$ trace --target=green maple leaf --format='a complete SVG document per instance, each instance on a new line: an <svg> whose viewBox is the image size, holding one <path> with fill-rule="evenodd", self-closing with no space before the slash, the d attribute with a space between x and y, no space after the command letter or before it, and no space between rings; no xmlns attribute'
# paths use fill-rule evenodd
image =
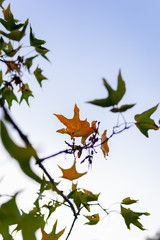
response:
<svg viewBox="0 0 160 240"><path fill-rule="evenodd" d="M123 217L128 229L130 229L130 225L132 224L141 229L141 230L145 230L143 226L139 221L140 220L140 216L145 215L145 216L149 216L150 214L147 212L135 212L133 211L129 208L124 208L121 204L121 213L122 217Z"/></svg>
<svg viewBox="0 0 160 240"><path fill-rule="evenodd" d="M14 31L9 33L6 33L2 31L0 31L0 35L1 34L6 37L12 40L14 40L20 42L21 39L25 36L25 32L28 24L28 18L23 25L23 27L21 31L19 30Z"/></svg>
<svg viewBox="0 0 160 240"><path fill-rule="evenodd" d="M15 20L12 13L10 9L10 3L7 8L8 9L3 9L3 11L4 19L0 18L0 23L7 29L5 30L11 31L15 31L19 29L24 25L22 24L16 24L17 20Z"/></svg>
<svg viewBox="0 0 160 240"><path fill-rule="evenodd" d="M89 221L89 222L84 223L90 225L95 225L99 222L100 218L99 219L99 214L94 214L90 216L86 215L88 216L84 215Z"/></svg>
<svg viewBox="0 0 160 240"><path fill-rule="evenodd" d="M39 55L35 55L35 56L28 58L25 59L25 65L27 68L29 72L31 67L32 66L33 60L33 59L37 57Z"/></svg>
<svg viewBox="0 0 160 240"><path fill-rule="evenodd" d="M28 84L24 84L23 86L22 93L20 100L20 104L24 99L28 105L29 106L28 98L30 97L34 97L31 90L29 88Z"/></svg>
<svg viewBox="0 0 160 240"><path fill-rule="evenodd" d="M23 240L36 240L35 233L38 229L44 228L45 223L44 221L44 217L43 215L39 215L34 212L35 211L31 211L28 213L22 212L21 218L19 223L18 224L18 225L14 231L22 231Z"/></svg>
<svg viewBox="0 0 160 240"><path fill-rule="evenodd" d="M1 120L1 136L2 142L5 148L12 158L14 158L18 163L22 171L29 177L35 180L36 182L41 183L42 180L34 173L30 166L30 160L32 156L34 157L36 153L35 152L35 151L31 146L23 147L16 145L9 135L7 130L3 122Z"/></svg>
<svg viewBox="0 0 160 240"><path fill-rule="evenodd" d="M7 101L9 108L12 106L13 99L14 100L18 102L17 98L13 91L14 90L12 90L7 87L5 87L1 89L2 93L2 99Z"/></svg>
<svg viewBox="0 0 160 240"><path fill-rule="evenodd" d="M13 47L10 41L9 42L6 46L7 47L3 48L3 50L6 54L7 56L12 57L21 49L22 45L21 45L15 49L13 49Z"/></svg>
<svg viewBox="0 0 160 240"><path fill-rule="evenodd" d="M46 43L46 41L35 38L35 37L32 31L32 27L30 25L30 45L34 47L38 47Z"/></svg>
<svg viewBox="0 0 160 240"><path fill-rule="evenodd" d="M148 134L148 130L152 129L154 130L158 130L159 128L155 123L153 119L150 118L151 115L155 112L158 107L158 105L156 105L156 106L140 114L135 115L135 117L136 123L135 123L137 127L142 133L143 134L147 137L149 137Z"/></svg>
<svg viewBox="0 0 160 240"><path fill-rule="evenodd" d="M97 201L100 194L93 194L92 192L85 189L82 190L84 191L78 191L78 189L73 189L73 191L71 191L67 197L73 199L73 200L76 205L78 209L80 208L81 204L89 211L90 211L89 202L96 201Z"/></svg>
<svg viewBox="0 0 160 240"><path fill-rule="evenodd" d="M120 112L124 112L133 107L134 106L136 105L134 104L127 104L123 105L121 107L117 108L115 107L110 110L111 111L115 113Z"/></svg>
<svg viewBox="0 0 160 240"><path fill-rule="evenodd" d="M9 201L1 205L0 210L0 234L2 234L3 238L9 240L13 239L9 233L9 226L15 224L19 223L20 221L20 213L16 204L16 195L18 194L15 194Z"/></svg>
<svg viewBox="0 0 160 240"><path fill-rule="evenodd" d="M47 79L42 73L42 69L37 66L37 67L34 72L34 74L40 86L42 87L42 82L41 84L42 81Z"/></svg>
<svg viewBox="0 0 160 240"><path fill-rule="evenodd" d="M128 198L123 199L121 203L121 204L128 205L135 203L137 203L139 201L137 200L130 199L130 197L126 197Z"/></svg>
<svg viewBox="0 0 160 240"><path fill-rule="evenodd" d="M104 99L100 99L87 102L89 103L103 107L108 107L113 106L119 103L119 102L122 98L124 95L126 90L125 85L125 83L122 78L121 73L119 70L118 81L118 83L117 90L113 90L112 88L104 78L103 80L104 86L105 86L108 92L108 97Z"/></svg>

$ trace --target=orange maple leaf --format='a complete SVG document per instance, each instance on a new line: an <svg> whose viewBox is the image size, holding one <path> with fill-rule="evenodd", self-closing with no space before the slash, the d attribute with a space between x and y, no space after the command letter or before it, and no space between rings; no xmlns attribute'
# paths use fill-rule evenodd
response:
<svg viewBox="0 0 160 240"><path fill-rule="evenodd" d="M79 109L75 103L74 111L74 115L72 119L68 119L62 115L58 114L53 114L67 127L56 131L63 134L69 134L71 137L72 140L75 137L82 137L81 142L83 145L85 142L85 141L88 137L89 136L96 131L96 121L92 121L91 126L91 128L89 122L87 122L87 119L83 120L84 121L80 120L79 115Z"/></svg>
<svg viewBox="0 0 160 240"><path fill-rule="evenodd" d="M15 70L16 71L19 73L20 73L20 68L18 64L16 63L14 62L16 61L5 61L5 62L7 66L7 70L5 74L6 74Z"/></svg>
<svg viewBox="0 0 160 240"><path fill-rule="evenodd" d="M55 225L54 223L52 231L48 234L43 230L45 229L41 229L42 237L42 239L40 240L58 240L64 232L65 230L65 228L59 232L57 233L56 234L57 221L56 219Z"/></svg>
<svg viewBox="0 0 160 240"><path fill-rule="evenodd" d="M109 148L108 143L108 139L106 135L107 131L106 129L103 134L101 136L101 149L104 155L104 157L108 156Z"/></svg>
<svg viewBox="0 0 160 240"><path fill-rule="evenodd" d="M72 181L73 180L74 180L86 174L87 172L82 173L78 173L76 169L76 160L74 160L74 162L71 168L67 169L65 169L61 168L58 164L58 166L61 170L63 174L62 178L64 178Z"/></svg>

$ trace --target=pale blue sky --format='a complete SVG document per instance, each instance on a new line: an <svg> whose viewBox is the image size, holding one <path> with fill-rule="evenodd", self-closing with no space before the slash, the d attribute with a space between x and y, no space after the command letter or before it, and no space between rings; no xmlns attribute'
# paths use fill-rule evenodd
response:
<svg viewBox="0 0 160 240"><path fill-rule="evenodd" d="M159 94L160 88L160 2L155 0L127 1L83 0L79 1L73 0L58 1L52 0L27 0L13 0L11 6L16 17L22 20L29 18L37 38L46 39L48 48L52 51L48 54L52 64L48 63L41 59L38 65L44 69L44 73L50 80L42 82L44 88L40 89L34 79L30 79L35 99L30 99L31 109L24 102L20 107L15 104L11 110L14 117L28 135L41 156L51 154L65 148L64 139L70 140L68 136L56 134L56 130L63 127L52 114L60 113L70 118L73 114L74 103L78 105L82 119L95 120L101 121L101 132L106 128L110 134L116 121L116 116L105 109L84 103L93 99L106 97L106 92L102 83L103 76L116 88L118 72L121 68L122 75L126 83L127 91L122 103L138 103L135 107L126 114L126 120L132 121L135 114L140 113L156 105L160 100ZM160 193L159 189L160 175L160 155L159 144L160 136L159 132L150 132L150 139L145 138L135 127L115 137L110 141L110 154L107 162L100 151L95 158L92 169L87 176L81 179L79 185L89 189L96 193L101 192L101 202L106 207L128 196L140 200L135 209L139 211L147 211L151 213L151 217L143 217L142 222L148 230L143 232L133 227L128 231L119 215L114 214L100 222L96 227L85 226L77 224L70 239L107 240L117 240L117 238L125 240L144 240L146 236L154 234L160 227L159 221L160 207ZM55 168L55 161L70 167L72 160L61 155L57 160L47 160L46 165L50 170ZM3 160L4 167L15 168L6 155ZM13 185L18 184L17 189L22 187L18 179L12 179ZM159 110L153 115L157 122L160 118ZM26 179L25 184L33 184ZM86 169L86 164L79 169ZM6 182L10 180L9 173Z"/></svg>

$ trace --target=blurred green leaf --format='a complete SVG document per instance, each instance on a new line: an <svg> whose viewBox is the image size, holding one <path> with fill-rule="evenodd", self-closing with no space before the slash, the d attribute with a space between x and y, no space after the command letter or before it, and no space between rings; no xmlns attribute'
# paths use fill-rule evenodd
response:
<svg viewBox="0 0 160 240"><path fill-rule="evenodd" d="M121 204L128 205L135 203L137 203L139 201L137 200L130 199L130 197L126 197L128 198L123 199L121 203Z"/></svg>
<svg viewBox="0 0 160 240"><path fill-rule="evenodd" d="M18 102L17 98L14 93L13 90L7 87L3 87L5 88L1 89L2 93L2 96L3 100L6 100L10 109L11 105L12 106L13 99L14 100Z"/></svg>
<svg viewBox="0 0 160 240"><path fill-rule="evenodd" d="M46 180L44 174L41 182L40 191L41 195L44 191L53 190L51 191L56 191L57 193L57 189L55 189L55 188L51 182ZM56 187L59 183L60 182L54 182L54 183Z"/></svg>
<svg viewBox="0 0 160 240"><path fill-rule="evenodd" d="M27 68L29 72L31 67L32 66L33 60L34 59L39 55L35 55L35 56L28 58L25 59L25 65Z"/></svg>
<svg viewBox="0 0 160 240"><path fill-rule="evenodd" d="M117 90L113 90L106 80L104 78L103 81L104 85L106 88L108 92L108 97L104 99L100 99L87 102L89 103L103 107L108 107L112 106L117 105L124 95L126 90L125 85L125 83L122 78L121 73L119 70L118 81L118 83Z"/></svg>
<svg viewBox="0 0 160 240"><path fill-rule="evenodd" d="M79 210L82 204L88 211L90 211L89 202L93 201L97 201L100 194L93 194L92 192L85 189L83 189L83 191L77 189L73 189L75 190L71 191L67 197L73 199L73 200Z"/></svg>
<svg viewBox="0 0 160 240"><path fill-rule="evenodd" d="M20 42L21 39L25 36L25 32L28 24L28 18L23 25L23 27L21 31L19 31L19 30L8 33L2 32L4 31L0 31L0 35L1 34L6 37L12 40Z"/></svg>
<svg viewBox="0 0 160 240"><path fill-rule="evenodd" d="M28 214L24 212L22 213L21 220L15 230L16 231L17 231L21 230L22 232L23 240L35 240L37 239L35 235L36 231L39 229L44 228L45 223L43 215L36 214L34 211L30 211Z"/></svg>
<svg viewBox="0 0 160 240"><path fill-rule="evenodd" d="M47 79L42 73L42 69L37 66L36 71L35 69L34 74L40 86L42 87L41 81L42 83L42 81Z"/></svg>
<svg viewBox="0 0 160 240"><path fill-rule="evenodd" d="M32 27L30 25L30 45L34 47L38 47L46 43L46 41L35 38L35 37L32 31Z"/></svg>
<svg viewBox="0 0 160 240"><path fill-rule="evenodd" d="M130 229L130 224L132 224L141 229L141 230L145 230L143 226L139 221L140 220L140 216L145 215L145 216L149 216L150 214L147 212L135 212L133 211L129 208L124 208L121 204L121 214L124 219L128 229Z"/></svg>
<svg viewBox="0 0 160 240"><path fill-rule="evenodd" d="M100 218L99 219L99 214L94 214L90 216L83 215L90 221L85 223L86 224L91 225L95 225L99 222Z"/></svg>
<svg viewBox="0 0 160 240"><path fill-rule="evenodd" d="M121 107L117 108L115 107L110 110L111 111L115 113L120 112L124 112L133 107L134 106L136 105L134 104L127 104L123 105Z"/></svg>
<svg viewBox="0 0 160 240"><path fill-rule="evenodd" d="M0 7L3 8L2 5L5 0L0 0Z"/></svg>
<svg viewBox="0 0 160 240"><path fill-rule="evenodd" d="M18 224L20 221L20 213L16 204L16 201L15 201L17 194L16 194L7 202L1 205L0 210L0 232L5 240L11 240L12 238L10 234L9 233L9 226L11 225Z"/></svg>
<svg viewBox="0 0 160 240"><path fill-rule="evenodd" d="M44 55L50 51L48 49L41 46L37 47L34 49L43 57L48 61L50 60L45 56L47 55Z"/></svg>
<svg viewBox="0 0 160 240"><path fill-rule="evenodd" d="M43 208L47 208L49 211L49 213L46 220L48 220L50 216L51 216L53 212L55 212L56 209L64 203L60 203L56 201L51 201L53 202L48 203L48 205L44 204L46 205L43 205Z"/></svg>
<svg viewBox="0 0 160 240"><path fill-rule="evenodd" d="M3 50L7 45L7 44L1 36L0 41L0 54L2 49Z"/></svg>
<svg viewBox="0 0 160 240"><path fill-rule="evenodd" d="M6 54L7 56L12 57L21 49L22 45L21 44L18 48L14 49L13 48L13 47L10 41L9 42L6 46L7 47L3 48L3 50Z"/></svg>
<svg viewBox="0 0 160 240"><path fill-rule="evenodd" d="M29 146L26 147L26 148L16 145L9 135L5 126L3 122L1 120L1 136L2 142L6 150L10 155L13 158L17 161L22 171L29 177L35 180L36 182L41 183L42 180L34 173L30 166L30 160L33 155L34 158L35 154L35 150Z"/></svg>
<svg viewBox="0 0 160 240"><path fill-rule="evenodd" d="M3 26L4 28L5 26L6 30L11 31L15 31L19 29L24 25L22 24L16 24L17 20L15 20L12 13L10 9L10 3L7 8L8 9L3 9L3 11L4 19L0 18L0 22Z"/></svg>
<svg viewBox="0 0 160 240"><path fill-rule="evenodd" d="M22 88L20 89L22 92L22 93L20 100L20 104L24 99L29 106L28 98L30 97L33 97L32 91L30 90L28 84L24 84Z"/></svg>
<svg viewBox="0 0 160 240"><path fill-rule="evenodd" d="M33 97L33 95L31 91L26 89L27 90L24 90L22 94L20 99L20 103L24 100L25 100L29 107L29 105L28 98L31 97Z"/></svg>
<svg viewBox="0 0 160 240"><path fill-rule="evenodd" d="M155 124L154 120L153 120L149 117L157 110L158 106L157 104L156 106L140 114L135 115L136 124L135 122L135 124L137 127L141 132L143 134L147 137L149 137L148 134L148 130L154 129L152 130L157 130L160 128Z"/></svg>

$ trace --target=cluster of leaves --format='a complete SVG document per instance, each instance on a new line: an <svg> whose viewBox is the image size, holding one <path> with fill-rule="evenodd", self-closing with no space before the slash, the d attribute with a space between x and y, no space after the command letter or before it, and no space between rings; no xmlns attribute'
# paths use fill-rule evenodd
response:
<svg viewBox="0 0 160 240"><path fill-rule="evenodd" d="M28 102L29 97L33 97L33 94L29 86L28 82L25 81L25 76L24 72L28 71L27 74L33 74L37 80L40 86L42 87L42 81L47 79L42 73L42 69L37 65L31 72L31 68L33 64L33 60L39 56L41 56L48 60L46 54L49 50L43 46L45 43L45 41L36 38L33 33L31 25L30 26L30 32L28 37L29 41L29 45L24 47L24 38L27 32L27 28L29 24L28 18L23 24L18 20L14 18L10 8L10 3L5 9L3 6L3 1L0 2L0 8L2 12L3 18L0 19L1 28L5 30L0 30L0 61L3 65L3 72L0 68L0 96L5 103L5 100L8 104L9 108L11 107L13 100L21 103L24 99L29 106L29 100ZM28 52L22 51L27 48ZM17 96L19 95L19 101Z"/></svg>
<svg viewBox="0 0 160 240"><path fill-rule="evenodd" d="M42 74L42 70L38 65L33 72L30 71L32 66L33 60L39 55L48 60L46 56L48 49L44 48L45 41L35 38L30 25L29 46L37 53L28 58L20 54L19 50L24 48L22 41L25 35L28 24L28 20L22 23L15 19L10 9L10 5L6 8L3 7L3 0L0 0L0 6L2 10L4 19L0 18L0 23L6 31L0 31L1 36L0 41L0 60L6 68L5 76L0 70L0 105L5 117L0 123L0 132L2 143L7 152L19 165L22 172L30 178L40 184L40 188L32 210L26 213L18 208L16 201L17 192L10 200L2 204L0 208L0 234L6 240L14 240L10 231L10 226L15 225L14 231L21 231L24 240L36 240L36 231L41 229L42 240L57 240L66 232L64 227L61 231L57 232L57 219L52 225L52 229L50 233L46 232L45 227L48 222L57 209L63 206L70 208L73 213L73 221L65 240L68 240L78 216L81 215L88 221L84 224L94 225L100 222L101 218L101 214L94 211L94 206L98 207L107 215L113 212L109 209L103 208L99 202L99 197L100 193L96 194L89 190L80 188L74 181L87 174L87 171L80 174L77 170L78 164L81 164L87 160L91 165L94 155L99 147L101 149L105 158L108 156L109 150L108 143L113 136L135 125L139 129L141 133L148 137L148 130L157 130L160 128L150 116L158 109L157 105L146 111L135 115L133 123L128 123L125 119L123 113L135 106L135 104L131 104L119 105L126 91L125 83L120 71L118 75L118 81L117 88L115 91L104 78L103 82L108 94L107 98L90 101L89 103L102 107L109 107L111 112L120 114L124 122L118 123L113 128L113 132L107 138L107 129L103 130L101 136L99 127L100 123L94 120L91 124L86 120L80 120L79 108L75 104L73 117L69 119L60 114L54 114L65 127L57 131L58 133L67 134L71 137L71 142L66 142L66 149L41 159L26 136L19 128L11 117L9 112L5 106L7 102L10 109L13 100L18 101L15 91L18 86L18 90L21 94L20 103L24 100L28 103L28 98L33 95L28 84L23 81L25 69L31 74L34 74L41 87L41 81L47 78ZM61 181L70 181L70 191L65 195L63 190L60 189L59 185L49 173L42 163L47 159L52 158L63 153L70 154L74 160L73 165L68 169L58 166L62 172ZM144 215L149 216L148 212L137 212L125 207L138 202L128 197L119 202L119 212L123 218L128 229L132 224L144 231L144 228L140 221L140 217ZM9 122L18 133L22 141L23 147L19 146L11 137L6 126ZM41 178L35 173L31 167L31 159L34 158L37 165L43 172L43 177ZM49 192L55 192L56 197L44 203ZM81 138L81 144L77 143L78 138ZM44 209L46 210L43 214Z"/></svg>

